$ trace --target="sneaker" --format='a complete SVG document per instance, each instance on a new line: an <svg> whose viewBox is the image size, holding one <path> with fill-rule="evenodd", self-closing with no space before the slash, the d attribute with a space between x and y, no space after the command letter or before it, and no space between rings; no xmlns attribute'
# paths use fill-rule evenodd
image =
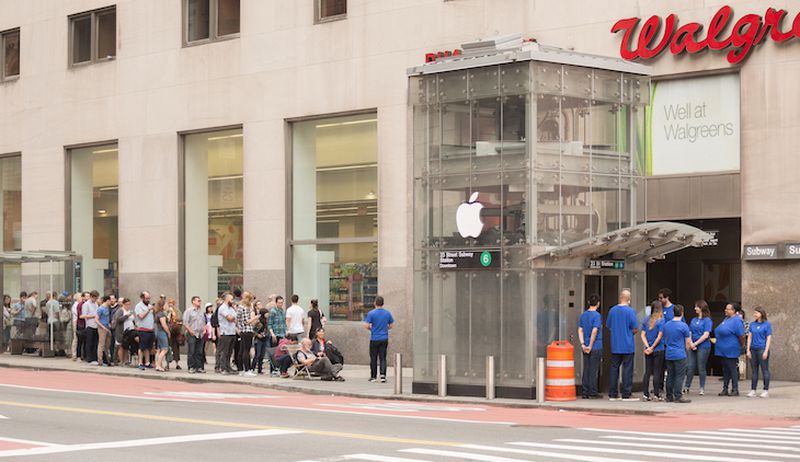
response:
<svg viewBox="0 0 800 462"><path fill-rule="evenodd" d="M375 378L370 378L369 381L371 383L376 383L377 381L377 379Z"/></svg>
<svg viewBox="0 0 800 462"><path fill-rule="evenodd" d="M746 396L749 398L753 398L756 397L756 390L751 390Z"/></svg>
<svg viewBox="0 0 800 462"><path fill-rule="evenodd" d="M138 367L138 369L144 371L146 369L145 365L140 364Z"/></svg>
<svg viewBox="0 0 800 462"><path fill-rule="evenodd" d="M629 397L623 398L622 400L626 402L636 402L640 401L640 399L636 397L631 396Z"/></svg>
<svg viewBox="0 0 800 462"><path fill-rule="evenodd" d="M676 403L680 403L684 404L687 403L691 403L691 399L689 399L681 397L681 398L674 401Z"/></svg>
<svg viewBox="0 0 800 462"><path fill-rule="evenodd" d="M698 394L699 396L703 396L704 394L704 389L702 388L700 388Z"/></svg>
<svg viewBox="0 0 800 462"><path fill-rule="evenodd" d="M722 391L717 395L720 396L730 396L727 390L724 390Z"/></svg>
<svg viewBox="0 0 800 462"><path fill-rule="evenodd" d="M380 381L380 383L386 383L387 381L385 376L381 376Z"/></svg>
<svg viewBox="0 0 800 462"><path fill-rule="evenodd" d="M650 396L648 395L643 395L642 400L643 401L648 402L652 400Z"/></svg>
<svg viewBox="0 0 800 462"><path fill-rule="evenodd" d="M195 373L205 374L207 372L203 369L197 369L196 368Z"/></svg>
<svg viewBox="0 0 800 462"><path fill-rule="evenodd" d="M226 371L224 371L224 370L220 372L222 376L223 375L230 375L233 373Z"/></svg>
<svg viewBox="0 0 800 462"><path fill-rule="evenodd" d="M731 392L729 396L736 397L740 396L740 394L738 390L736 391Z"/></svg>
<svg viewBox="0 0 800 462"><path fill-rule="evenodd" d="M98 366L99 365L97 361L93 361L89 363L89 365L96 366Z"/></svg>
<svg viewBox="0 0 800 462"><path fill-rule="evenodd" d="M243 373L243 376L250 377L256 377L257 374L252 371L248 371Z"/></svg>
<svg viewBox="0 0 800 462"><path fill-rule="evenodd" d="M154 366L152 364L148 363L146 365L145 363L145 368L150 369L152 369Z"/></svg>
<svg viewBox="0 0 800 462"><path fill-rule="evenodd" d="M283 373L279 375L281 376L279 377L284 378L289 378L289 374L287 373Z"/></svg>
<svg viewBox="0 0 800 462"><path fill-rule="evenodd" d="M769 398L769 395L768 390L764 390L759 396L761 398Z"/></svg>
<svg viewBox="0 0 800 462"><path fill-rule="evenodd" d="M591 399L602 399L603 397L603 395L598 394L596 395L589 395L588 398Z"/></svg>
<svg viewBox="0 0 800 462"><path fill-rule="evenodd" d="M188 373L190 374L194 374L196 373L195 369L191 368L189 370L188 368Z"/></svg>
<svg viewBox="0 0 800 462"><path fill-rule="evenodd" d="M609 401L622 401L622 398L621 398L617 396L609 396Z"/></svg>
<svg viewBox="0 0 800 462"><path fill-rule="evenodd" d="M346 379L340 376L336 376L334 380L340 382L344 382L345 380Z"/></svg>

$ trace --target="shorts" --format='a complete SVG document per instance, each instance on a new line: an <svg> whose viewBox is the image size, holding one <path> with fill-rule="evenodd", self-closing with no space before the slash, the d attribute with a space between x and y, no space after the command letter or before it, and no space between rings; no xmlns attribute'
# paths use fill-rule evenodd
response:
<svg viewBox="0 0 800 462"><path fill-rule="evenodd" d="M169 340L166 332L162 330L157 330L155 335L156 339L157 349L167 349L169 346Z"/></svg>
<svg viewBox="0 0 800 462"><path fill-rule="evenodd" d="M128 330L124 332L122 338L122 346L132 352L138 351L138 344L136 340L137 332L134 330Z"/></svg>
<svg viewBox="0 0 800 462"><path fill-rule="evenodd" d="M142 350L149 350L153 348L155 337L154 333L151 331L137 331L139 338L139 348Z"/></svg>

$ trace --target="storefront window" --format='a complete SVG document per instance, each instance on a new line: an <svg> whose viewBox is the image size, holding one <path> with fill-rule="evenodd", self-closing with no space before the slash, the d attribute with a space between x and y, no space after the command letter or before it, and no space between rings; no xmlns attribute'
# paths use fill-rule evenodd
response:
<svg viewBox="0 0 800 462"><path fill-rule="evenodd" d="M105 293L118 292L119 283L118 232L118 170L118 148L116 144L69 150L70 170L70 202L71 206L70 233L72 250L83 256L81 276L83 290L97 290Z"/></svg>
<svg viewBox="0 0 800 462"><path fill-rule="evenodd" d="M188 135L184 138L184 199L185 233L184 237L185 259L185 292L186 300L195 295L199 295L205 300L214 300L219 293L243 287L243 133L241 129L236 129Z"/></svg>
<svg viewBox="0 0 800 462"><path fill-rule="evenodd" d="M292 290L305 299L318 298L321 310L334 320L360 320L374 305L374 298L377 293L377 220L378 216L377 151L377 121L375 113L294 123L293 128L292 187L292 245L293 267Z"/></svg>
<svg viewBox="0 0 800 462"><path fill-rule="evenodd" d="M2 251L21 251L21 197L21 159L19 155L5 157L0 157L0 191L2 195L0 202L2 209L2 226L0 226L0 233L2 233ZM6 263L2 265L3 285L3 292L10 294L18 294L20 290L20 265L15 263Z"/></svg>

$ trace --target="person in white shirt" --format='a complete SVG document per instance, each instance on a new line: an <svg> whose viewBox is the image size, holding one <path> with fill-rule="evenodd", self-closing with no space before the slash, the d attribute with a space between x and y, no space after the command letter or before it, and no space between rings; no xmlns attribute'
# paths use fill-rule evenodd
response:
<svg viewBox="0 0 800 462"><path fill-rule="evenodd" d="M299 300L299 296L295 294L291 298L292 305L286 310L286 316L287 334L292 334L297 336L298 340L302 340L303 338L307 338L308 334L305 329L306 311L298 304Z"/></svg>
<svg viewBox="0 0 800 462"><path fill-rule="evenodd" d="M224 295L224 300L218 311L218 315L220 335L218 342L218 347L220 350L220 363L218 366L221 374L233 374L234 372L231 366L231 356L233 352L236 339L236 311L232 306L234 296L228 293Z"/></svg>
<svg viewBox="0 0 800 462"><path fill-rule="evenodd" d="M96 316L98 307L97 302L99 294L96 290L89 293L89 300L84 303L81 317L85 320L86 326L86 341L85 345L87 361L92 365L98 365L98 361L102 361L102 358L97 358L97 348L99 340L98 329L96 320Z"/></svg>

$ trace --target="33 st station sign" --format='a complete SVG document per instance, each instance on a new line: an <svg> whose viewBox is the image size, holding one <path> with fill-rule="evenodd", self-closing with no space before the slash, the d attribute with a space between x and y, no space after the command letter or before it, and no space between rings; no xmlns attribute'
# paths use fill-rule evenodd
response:
<svg viewBox="0 0 800 462"><path fill-rule="evenodd" d="M639 27L642 18L635 17L619 20L611 29L612 33L624 32L620 49L621 57L627 60L639 59L644 60L655 58L668 49L674 55L699 53L708 50L723 51L728 49L727 60L732 64L740 63L752 52L755 47L768 39L780 43L800 38L800 12L796 15L791 23L787 18L788 12L782 9L768 8L763 16L756 14L746 14L736 19L730 6L723 6L712 17L707 27L697 22L690 22L680 26L677 15L671 14L663 18L654 14Z"/></svg>

